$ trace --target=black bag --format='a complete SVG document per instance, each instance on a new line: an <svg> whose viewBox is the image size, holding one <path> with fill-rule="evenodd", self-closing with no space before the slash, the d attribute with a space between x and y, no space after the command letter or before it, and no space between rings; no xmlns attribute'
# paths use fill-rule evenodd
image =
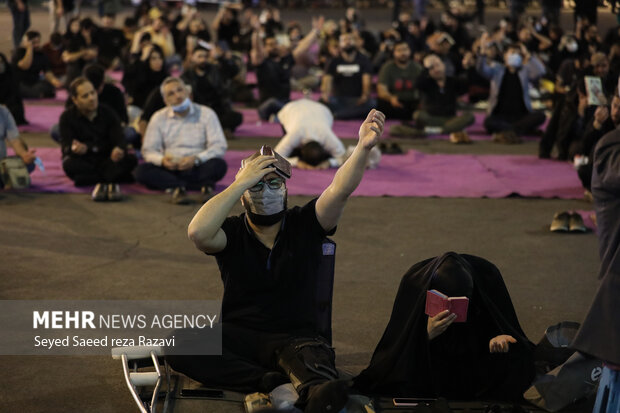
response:
<svg viewBox="0 0 620 413"><path fill-rule="evenodd" d="M562 364L575 352L569 347L580 328L580 323L568 321L564 321L547 328L543 337L536 346L534 353L534 357L537 374L545 374Z"/></svg>
<svg viewBox="0 0 620 413"><path fill-rule="evenodd" d="M529 389L523 395L526 400L550 412L555 412L565 407L585 399L594 398L596 394L602 370L602 361L591 358L587 358L576 351L565 363L557 367L548 373L537 378Z"/></svg>

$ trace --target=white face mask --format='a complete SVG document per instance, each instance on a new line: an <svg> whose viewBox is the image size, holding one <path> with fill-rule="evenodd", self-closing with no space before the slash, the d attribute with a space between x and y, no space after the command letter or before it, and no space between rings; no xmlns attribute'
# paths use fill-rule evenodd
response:
<svg viewBox="0 0 620 413"><path fill-rule="evenodd" d="M264 185L263 190L258 192L252 192L247 189L245 193L246 197L246 201L249 205L246 207L251 212L258 215L271 215L276 214L285 209L286 186L283 184L279 189L271 189L268 185Z"/></svg>
<svg viewBox="0 0 620 413"><path fill-rule="evenodd" d="M522 63L522 58L520 54L516 53L512 53L508 56L507 60L507 64L515 68L520 68Z"/></svg>

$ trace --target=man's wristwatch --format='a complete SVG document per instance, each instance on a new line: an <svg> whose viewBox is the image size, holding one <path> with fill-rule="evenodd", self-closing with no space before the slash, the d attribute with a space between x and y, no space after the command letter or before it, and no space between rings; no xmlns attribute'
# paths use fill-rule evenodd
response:
<svg viewBox="0 0 620 413"><path fill-rule="evenodd" d="M194 165L195 167L199 166L202 162L201 162L200 158L196 157L195 156Z"/></svg>

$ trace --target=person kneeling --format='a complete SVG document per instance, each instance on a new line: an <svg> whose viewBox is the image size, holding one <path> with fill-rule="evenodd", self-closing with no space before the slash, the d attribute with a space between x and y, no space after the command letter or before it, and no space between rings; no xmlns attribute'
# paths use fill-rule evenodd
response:
<svg viewBox="0 0 620 413"><path fill-rule="evenodd" d="M73 180L76 186L96 185L92 193L93 201L117 201L122 198L119 183L133 181L131 173L137 164L136 157L127 153L125 140L120 121L112 109L98 103L98 95L91 82L84 77L77 77L71 84L69 88L71 100L69 108L64 111L60 118L59 124L63 157L63 169L68 177Z"/></svg>
<svg viewBox="0 0 620 413"><path fill-rule="evenodd" d="M531 384L535 373L532 345L521 328L509 295L499 270L491 263L479 257L449 252L444 255L423 261L412 266L402 279L395 301L390 320L368 366L355 380L356 388L362 391L394 397L443 397L455 399L482 399L504 401L521 400L523 391ZM450 297L468 297L466 322L455 322L457 317L446 310L431 317L426 315L426 292L434 289Z"/></svg>

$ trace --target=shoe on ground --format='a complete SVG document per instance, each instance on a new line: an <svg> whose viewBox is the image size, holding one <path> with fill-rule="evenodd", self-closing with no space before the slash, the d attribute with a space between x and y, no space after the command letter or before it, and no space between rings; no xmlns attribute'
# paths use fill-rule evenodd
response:
<svg viewBox="0 0 620 413"><path fill-rule="evenodd" d="M471 139L467 133L468 132L462 131L458 131L460 132L455 132L450 134L449 137L450 142L454 143L455 144L467 144L472 143Z"/></svg>
<svg viewBox="0 0 620 413"><path fill-rule="evenodd" d="M579 213L574 212L570 215L569 224L569 231L572 233L583 233L587 232L587 229L581 216Z"/></svg>
<svg viewBox="0 0 620 413"><path fill-rule="evenodd" d="M208 185L206 186L201 187L201 192L200 199L203 204L213 197L214 193L214 189L212 186Z"/></svg>
<svg viewBox="0 0 620 413"><path fill-rule="evenodd" d="M96 202L100 202L107 201L107 185L102 183L98 183L94 188L91 195L92 199Z"/></svg>
<svg viewBox="0 0 620 413"><path fill-rule="evenodd" d="M555 232L568 232L570 226L569 222L572 215L565 211L564 211L563 212L559 212L555 214L550 227L550 231Z"/></svg>
<svg viewBox="0 0 620 413"><path fill-rule="evenodd" d="M398 124L390 126L389 133L391 136L408 137L414 138L421 137L425 136L424 131L407 124Z"/></svg>
<svg viewBox="0 0 620 413"><path fill-rule="evenodd" d="M395 154L397 155L404 154L404 152L402 148L396 143L392 143L389 148L388 151L389 154Z"/></svg>
<svg viewBox="0 0 620 413"><path fill-rule="evenodd" d="M245 411L249 413L255 412L266 409L272 409L272 404L270 398L268 394L256 392L256 393L247 394L244 399L244 403Z"/></svg>
<svg viewBox="0 0 620 413"><path fill-rule="evenodd" d="M182 187L178 187L173 190L172 195L171 202L176 205L186 205L191 203L190 199L187 195L186 189Z"/></svg>
<svg viewBox="0 0 620 413"><path fill-rule="evenodd" d="M107 184L107 197L108 201L117 202L122 200L123 196L121 192L119 184L115 183L111 184Z"/></svg>
<svg viewBox="0 0 620 413"><path fill-rule="evenodd" d="M513 145L524 141L513 131L508 130L506 131L498 132L493 134L493 142L498 143L502 143L508 145Z"/></svg>

